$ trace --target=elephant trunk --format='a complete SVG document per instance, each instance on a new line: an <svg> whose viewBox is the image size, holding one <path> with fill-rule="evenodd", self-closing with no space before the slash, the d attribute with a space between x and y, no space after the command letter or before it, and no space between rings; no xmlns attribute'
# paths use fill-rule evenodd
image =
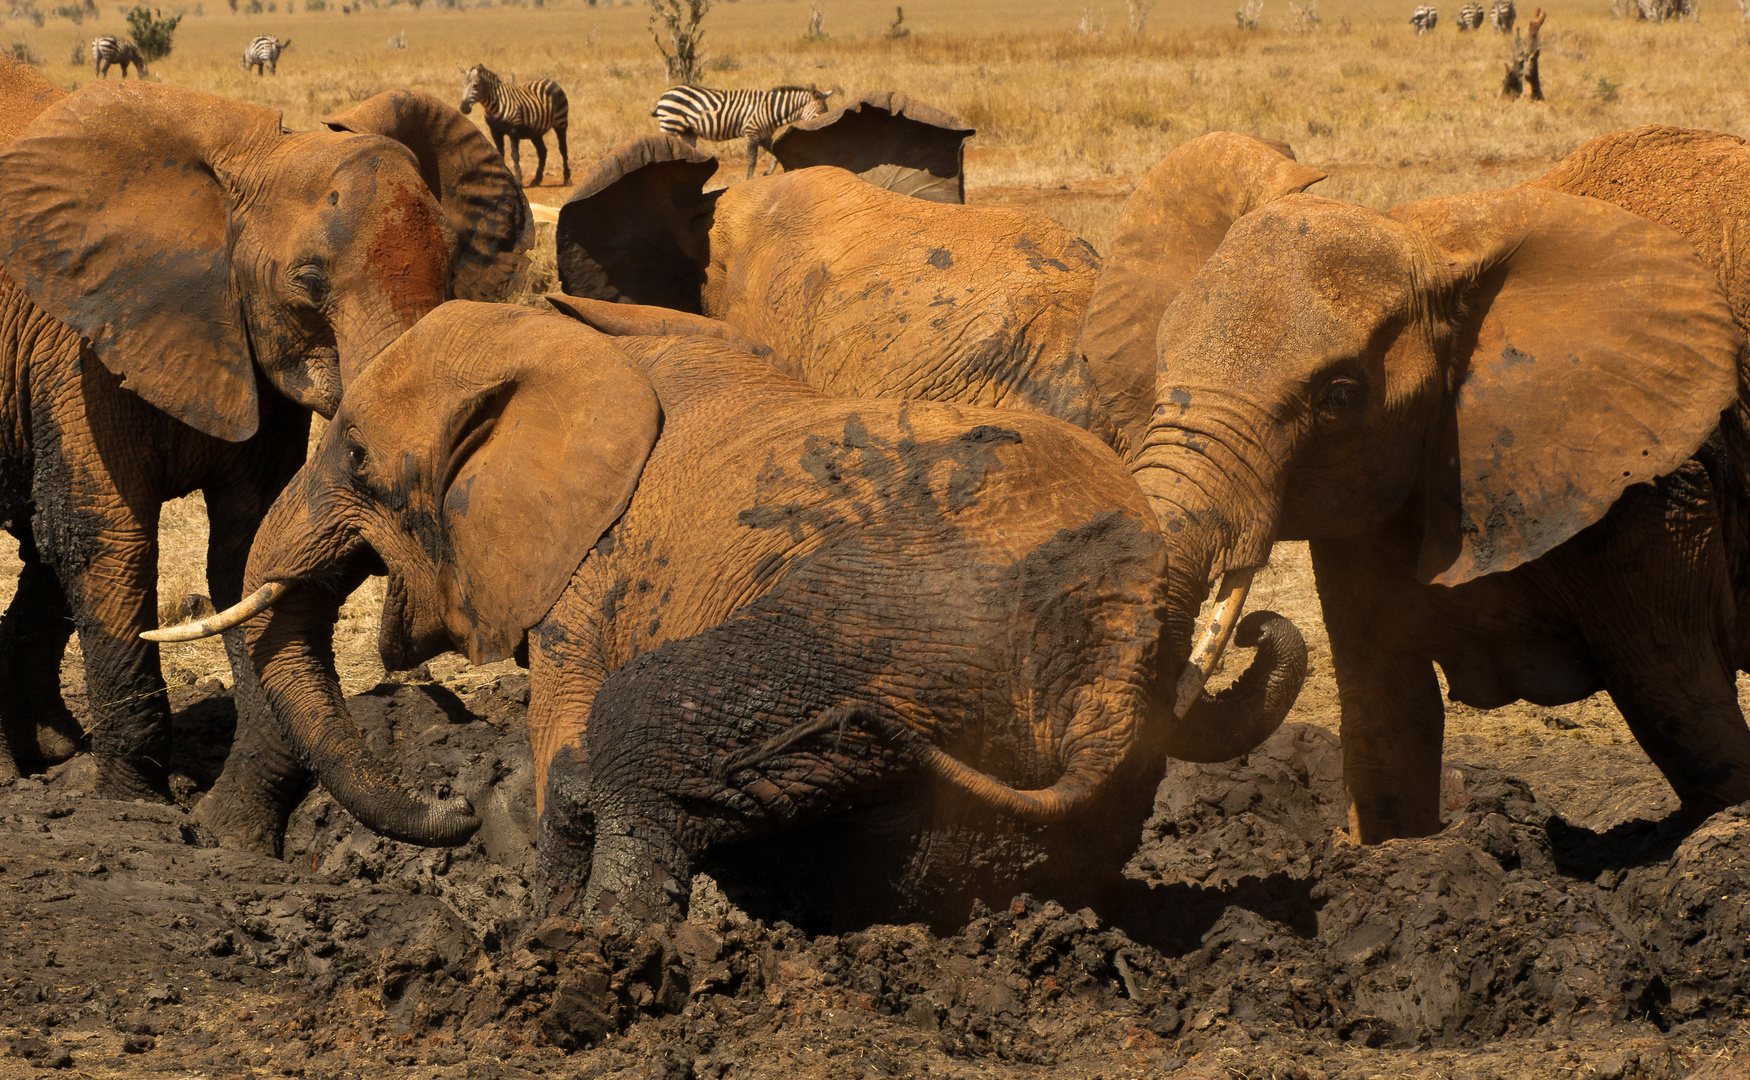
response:
<svg viewBox="0 0 1750 1080"><path fill-rule="evenodd" d="M341 806L372 830L396 840L426 846L450 846L462 843L480 826L466 798L428 799L401 791L389 771L372 755L347 709L334 665L333 632L343 598L367 573L371 558L365 545L333 528L312 528L302 483L289 486L266 518L251 556L247 583L253 592L269 581L287 586L269 610L248 622L248 648L276 716L286 727L292 747Z"/></svg>
<svg viewBox="0 0 1750 1080"><path fill-rule="evenodd" d="M1258 464L1274 459L1268 445L1247 435L1240 409L1204 406L1195 426L1164 426L1157 422L1133 460L1133 474L1153 507L1170 547L1163 639L1168 659L1163 671L1177 675L1169 696L1178 724L1171 725L1167 753L1182 760L1214 762L1244 754L1274 732L1294 703L1306 674L1306 646L1298 629L1286 618L1266 610L1240 617L1253 575L1268 560L1280 509L1279 469ZM1204 683L1216 669L1229 640L1258 650L1250 666L1229 688L1214 696L1204 691ZM1190 646L1198 612L1217 578L1221 584L1216 609L1194 652Z"/></svg>

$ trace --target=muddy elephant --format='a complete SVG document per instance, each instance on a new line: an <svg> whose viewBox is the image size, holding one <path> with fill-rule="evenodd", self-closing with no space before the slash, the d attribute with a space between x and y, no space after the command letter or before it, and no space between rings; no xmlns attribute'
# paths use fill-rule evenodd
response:
<svg viewBox="0 0 1750 1080"><path fill-rule="evenodd" d="M720 192L702 190L716 168L715 159L669 136L651 136L623 145L596 166L561 210L556 240L562 286L568 295L708 315L773 348L792 374L827 394L923 398L1043 412L1089 429L1100 429L1094 384L1077 350L1076 337L1100 266L1093 249L1057 223L1030 211L939 204L877 187L840 168L816 167L742 182Z"/></svg>
<svg viewBox="0 0 1750 1080"><path fill-rule="evenodd" d="M1193 610L1219 576L1262 566L1275 539L1309 539L1338 685L1353 831L1366 843L1437 831L1444 716L1436 663L1454 700L1486 709L1519 700L1552 706L1608 690L1639 742L1695 815L1750 797L1750 734L1738 709L1733 673L1746 659L1735 615L1746 598L1743 425L1738 411L1742 335L1716 277L1676 232L1602 202L1536 187L1412 202L1387 214L1302 194L1283 196L1232 222L1209 258L1179 292L1158 326L1157 406L1131 462L1172 544L1169 611ZM1717 249L1724 232L1696 234Z"/></svg>
<svg viewBox="0 0 1750 1080"><path fill-rule="evenodd" d="M69 634L79 632L93 717L87 743L96 760L99 794L166 799L169 718L156 648L137 637L157 622L157 526L163 501L204 490L210 525L207 584L221 606L238 598L249 544L262 514L305 457L310 412L333 415L344 385L418 318L453 295L495 297L506 289L528 243L528 212L517 187L482 136L449 106L411 91L379 95L313 132L284 132L277 112L172 86L97 84L46 103L29 93L7 95L0 111L31 116L0 151L0 308L6 381L0 387L0 518L20 543L25 568L0 635L0 776L13 774L16 758L64 758L81 734L60 700L58 670ZM262 707L238 634L227 642L245 712ZM233 756L273 752L243 739Z"/></svg>
<svg viewBox="0 0 1750 1080"><path fill-rule="evenodd" d="M1114 883L1149 811L1166 756L1224 761L1268 736L1293 700L1299 676L1234 686L1195 723L1174 720L1159 665L1158 595L1164 547L1141 495L1111 451L1085 432L1040 415L932 403L831 398L810 390L721 338L605 336L560 314L456 302L429 315L353 385L316 453L271 509L249 560L252 599L198 627L209 632L249 618L249 646L267 692L330 793L357 818L386 835L422 844L460 843L478 824L465 803L406 795L370 757L346 713L329 657L338 607L352 583L375 571L389 574L380 640L385 665L402 669L450 648L479 663L527 654L543 881L558 905L663 918L683 912L693 868L723 846L883 806L881 833L898 858L884 915L964 918L972 896L1002 902L1017 887L1091 888L1097 872ZM1272 671L1305 668L1298 637L1263 615L1256 622ZM894 846L896 813L921 841Z"/></svg>
<svg viewBox="0 0 1750 1080"><path fill-rule="evenodd" d="M624 145L600 164L563 210L557 238L561 276L568 294L599 302L577 304L580 314L605 331L631 320L736 338L763 351L773 366L825 392L853 396L890 396L1031 409L1089 429L1128 458L1139 444L1156 409L1154 331L1166 307L1219 243L1231 221L1276 198L1302 191L1325 174L1298 163L1287 144L1216 131L1180 145L1150 172L1126 204L1111 255L1103 264L1088 245L1040 214L984 207L934 206L855 182L842 170L815 168L704 193L716 162L673 140L645 139ZM1237 621L1251 575L1242 570L1223 584L1223 602L1193 651L1189 628L1198 604L1185 594L1168 620L1185 633L1176 638L1169 666L1183 669L1188 703L1216 667ZM688 320L687 313L703 313L719 323Z"/></svg>

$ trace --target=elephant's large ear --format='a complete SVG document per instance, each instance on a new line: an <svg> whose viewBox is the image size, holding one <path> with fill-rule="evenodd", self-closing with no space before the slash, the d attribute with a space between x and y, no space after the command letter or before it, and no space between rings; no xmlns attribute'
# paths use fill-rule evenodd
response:
<svg viewBox="0 0 1750 1080"><path fill-rule="evenodd" d="M1326 174L1298 163L1288 145L1229 132L1211 132L1179 146L1152 169L1128 200L1085 316L1080 345L1100 393L1102 409L1123 434L1126 447L1135 447L1156 405L1157 328L1168 306L1214 252L1235 220L1272 200L1302 191Z"/></svg>
<svg viewBox="0 0 1750 1080"><path fill-rule="evenodd" d="M880 187L935 202L964 203L964 143L977 132L949 113L896 92L868 92L838 108L788 128L773 141L772 153L787 171L822 165L841 167Z"/></svg>
<svg viewBox="0 0 1750 1080"><path fill-rule="evenodd" d="M442 346L414 352L444 370L424 372L415 394L444 396L432 414L448 418L433 464L449 548L453 553L448 594L453 627L462 622L467 655L478 664L509 658L561 594L577 567L629 504L660 428L660 408L649 382L607 338L561 315L508 306L456 302L442 306L408 334L426 341L445 336Z"/></svg>
<svg viewBox="0 0 1750 1080"><path fill-rule="evenodd" d="M1400 207L1391 215L1425 234L1437 250L1429 275L1444 294L1430 299L1452 324L1454 406L1430 451L1427 521L1419 568L1422 579L1452 586L1533 560L1603 517L1625 488L1673 471L1718 427L1721 411L1736 398L1738 363L1744 342L1717 281L1680 235L1595 199L1523 188L1429 200Z"/></svg>
<svg viewBox="0 0 1750 1080"><path fill-rule="evenodd" d="M0 265L37 305L87 338L100 361L144 400L205 434L237 442L252 435L258 424L256 378L243 318L232 284L227 193L215 175L215 163L280 137L279 113L182 88L137 82L130 84L94 83L46 108L0 156Z"/></svg>
<svg viewBox="0 0 1750 1080"><path fill-rule="evenodd" d="M323 119L332 130L384 136L403 144L414 154L427 187L441 205L459 240L452 264L453 295L462 300L501 301L510 294L527 263L526 254L534 241L533 216L522 188L489 141L478 128L451 105L427 93L403 89L378 94L346 112Z"/></svg>
<svg viewBox="0 0 1750 1080"><path fill-rule="evenodd" d="M558 272L564 292L587 298L667 307L701 314L701 290L709 260L709 238L718 193L702 190L718 168L716 159L669 135L643 137L621 145L593 168L561 209L556 234Z"/></svg>

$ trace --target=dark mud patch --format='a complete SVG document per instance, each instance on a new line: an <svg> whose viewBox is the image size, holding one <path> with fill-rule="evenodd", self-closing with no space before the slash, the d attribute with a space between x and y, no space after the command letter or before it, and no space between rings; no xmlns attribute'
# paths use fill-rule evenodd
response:
<svg viewBox="0 0 1750 1080"><path fill-rule="evenodd" d="M1009 1076L1364 1077L1723 1077L1748 1075L1750 814L1737 807L1693 829L1612 815L1565 821L1522 779L1484 761L1449 764L1447 830L1432 839L1361 848L1347 842L1336 740L1320 728L1292 724L1239 764L1172 768L1131 869L1135 888L1113 911L1068 911L1046 898L1020 897L998 910L980 908L950 937L903 925L818 937L738 911L702 878L687 921L657 927L531 918L531 767L521 725L527 678L514 675L464 698L435 683L386 684L351 701L375 751L398 762L409 786L469 795L487 823L463 848L432 852L381 840L316 792L295 813L284 862L217 849L178 807L102 801L80 793L80 763L0 790L0 1075L178 1076L427 1077L619 1076L660 1078ZM179 774L204 787L231 719L222 691L206 684L178 694ZM1628 747L1590 753L1597 786L1649 769Z"/></svg>

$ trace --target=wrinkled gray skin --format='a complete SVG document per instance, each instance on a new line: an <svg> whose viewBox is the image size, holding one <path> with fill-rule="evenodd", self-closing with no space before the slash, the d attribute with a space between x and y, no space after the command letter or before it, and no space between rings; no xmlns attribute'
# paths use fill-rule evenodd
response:
<svg viewBox="0 0 1750 1080"><path fill-rule="evenodd" d="M0 192L8 208L0 243L0 518L19 541L25 569L0 631L0 774L67 756L84 737L97 762L97 791L109 797L166 799L169 722L157 648L137 636L157 624L157 517L161 503L201 489L209 514L208 587L219 605L238 599L249 543L266 508L305 455L310 412L333 415L344 383L456 288L497 290L525 242L527 211L513 182L472 125L438 101L406 92L383 95L332 121L336 130L284 133L276 113L173 86L97 84L64 97L12 95L0 106L32 117L0 152ZM227 640L243 714L231 765L202 816L233 844L272 849L276 810L302 782L302 772L278 745L238 633ZM62 648L75 629L80 636L93 721L80 733L58 696ZM459 227L450 218L482 201L502 207Z"/></svg>

